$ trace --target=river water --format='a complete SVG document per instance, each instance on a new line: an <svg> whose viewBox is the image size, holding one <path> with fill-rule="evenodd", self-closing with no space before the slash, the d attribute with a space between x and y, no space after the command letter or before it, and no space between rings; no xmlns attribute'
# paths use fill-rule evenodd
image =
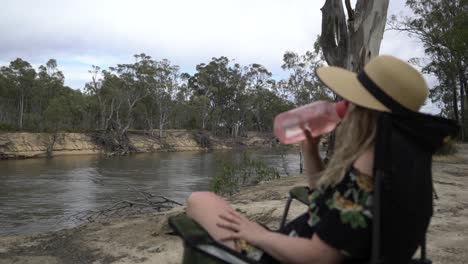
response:
<svg viewBox="0 0 468 264"><path fill-rule="evenodd" d="M192 191L210 190L210 181L216 174L217 162L221 159L233 161L239 160L243 151L236 150L213 152L178 152L139 154L122 157L105 157L97 155L56 157L52 159L8 160L0 161L0 236L15 235L26 235L60 229L75 226L75 222L63 221L71 215L81 212L103 208L116 201L123 200L135 195L128 187L155 194L159 194L183 203ZM299 155L297 150L289 150L283 157L273 150L264 149L250 152L250 158L263 160L268 166L277 168L281 175L285 175L285 167L290 174L299 174Z"/></svg>

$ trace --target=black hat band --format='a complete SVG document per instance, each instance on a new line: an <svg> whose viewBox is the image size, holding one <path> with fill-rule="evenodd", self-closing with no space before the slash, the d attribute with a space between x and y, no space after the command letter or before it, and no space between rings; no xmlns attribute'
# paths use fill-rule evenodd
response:
<svg viewBox="0 0 468 264"><path fill-rule="evenodd" d="M410 110L406 108L389 96L384 92L382 90L375 82L371 80L367 74L363 71L357 75L357 77L360 82L366 89L372 95L381 103L385 106L393 112L391 113L405 113L409 111L411 111Z"/></svg>

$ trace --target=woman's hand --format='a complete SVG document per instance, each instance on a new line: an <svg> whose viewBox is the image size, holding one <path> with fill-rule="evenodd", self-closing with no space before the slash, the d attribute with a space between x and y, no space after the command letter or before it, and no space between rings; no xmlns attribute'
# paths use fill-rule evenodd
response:
<svg viewBox="0 0 468 264"><path fill-rule="evenodd" d="M245 216L241 215L234 211L228 211L219 215L220 221L217 225L219 227L233 232L220 240L223 241L239 240L239 239L247 241L250 245L258 246L263 238L269 231L260 225L255 222L248 220Z"/></svg>
<svg viewBox="0 0 468 264"><path fill-rule="evenodd" d="M301 142L301 146L302 152L306 155L310 155L310 154L314 155L318 155L320 139L321 139L321 136L313 137L310 132L311 131L305 130L303 131L306 137L306 139Z"/></svg>
<svg viewBox="0 0 468 264"><path fill-rule="evenodd" d="M320 136L316 137L312 137L309 131L304 130L304 134L306 135L306 139L301 142L301 148L304 158L304 174L308 180L310 190L311 189L315 189L315 184L320 174L319 173L324 169L324 165L320 156L319 151L319 145L321 137Z"/></svg>

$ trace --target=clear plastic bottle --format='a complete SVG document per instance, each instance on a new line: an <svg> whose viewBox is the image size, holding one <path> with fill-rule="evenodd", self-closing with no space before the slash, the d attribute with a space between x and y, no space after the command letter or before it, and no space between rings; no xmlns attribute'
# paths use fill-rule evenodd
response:
<svg viewBox="0 0 468 264"><path fill-rule="evenodd" d="M330 132L334 129L344 116L346 112L347 104L346 100L338 103L334 103L325 101L317 101L312 103L284 112L276 116L274 122L274 133L282 144L291 144L299 142L305 139L305 135L302 130L308 130L314 138L315 137Z"/></svg>

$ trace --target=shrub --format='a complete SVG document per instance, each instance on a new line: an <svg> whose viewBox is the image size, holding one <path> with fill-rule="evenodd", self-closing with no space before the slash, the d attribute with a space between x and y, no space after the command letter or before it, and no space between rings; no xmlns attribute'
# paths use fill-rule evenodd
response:
<svg viewBox="0 0 468 264"><path fill-rule="evenodd" d="M268 167L262 160L253 160L248 152L243 152L240 162L234 162L221 159L217 161L217 173L211 182L211 188L213 192L222 195L231 195L239 190L240 187L258 184L260 181L268 181L279 177L278 171L274 168Z"/></svg>
<svg viewBox="0 0 468 264"><path fill-rule="evenodd" d="M440 148L436 151L435 155L441 156L452 155L456 153L457 152L457 148L454 139L449 139L443 144L441 148Z"/></svg>
<svg viewBox="0 0 468 264"><path fill-rule="evenodd" d="M0 123L0 131L14 131L16 130L15 127L9 124L4 123Z"/></svg>

